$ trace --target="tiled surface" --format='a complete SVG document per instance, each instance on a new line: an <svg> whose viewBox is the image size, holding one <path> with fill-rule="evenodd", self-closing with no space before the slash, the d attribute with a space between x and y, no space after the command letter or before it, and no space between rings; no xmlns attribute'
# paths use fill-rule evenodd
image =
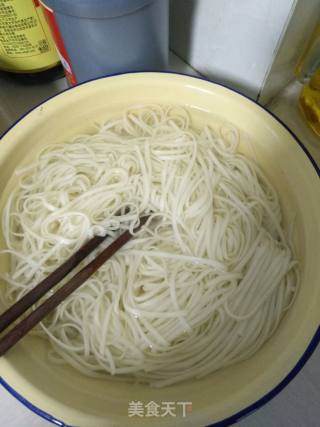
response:
<svg viewBox="0 0 320 427"><path fill-rule="evenodd" d="M300 373L282 393L258 411L238 423L239 427L315 427L319 425L320 413L320 349L319 347ZM10 125L23 113L46 98L58 92L66 87L65 81L61 79L51 83L32 86L24 85L4 75L0 75L0 132ZM281 93L269 106L270 110L280 117L297 135L305 144L314 157L320 162L320 139L315 137L305 125L297 107L296 99L301 86L293 84ZM0 385L0 426L13 427L49 427L49 423L33 414L11 396ZM170 69L195 75L195 71L182 62L172 54L170 61Z"/></svg>
<svg viewBox="0 0 320 427"><path fill-rule="evenodd" d="M239 90L256 100L259 93L265 102L275 95L293 76L293 70L301 54L303 47L317 24L320 7L319 0L222 0L170 0L170 46L178 55L204 75L217 81Z"/></svg>

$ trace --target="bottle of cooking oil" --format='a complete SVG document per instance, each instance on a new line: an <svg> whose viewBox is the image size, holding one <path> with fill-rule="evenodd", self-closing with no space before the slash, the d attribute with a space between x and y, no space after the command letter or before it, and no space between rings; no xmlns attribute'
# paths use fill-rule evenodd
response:
<svg viewBox="0 0 320 427"><path fill-rule="evenodd" d="M311 128L320 136L320 67L313 75L308 83L304 87L301 93L299 102L302 110L307 121Z"/></svg>
<svg viewBox="0 0 320 427"><path fill-rule="evenodd" d="M300 95L299 103L304 116L307 122L316 134L320 136L320 24L316 29L309 43L296 68L296 75L300 82L304 83L304 86Z"/></svg>

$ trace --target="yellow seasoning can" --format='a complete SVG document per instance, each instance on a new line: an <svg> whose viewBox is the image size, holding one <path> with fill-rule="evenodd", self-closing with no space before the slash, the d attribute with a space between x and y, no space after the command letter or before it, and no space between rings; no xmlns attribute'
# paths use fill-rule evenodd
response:
<svg viewBox="0 0 320 427"><path fill-rule="evenodd" d="M41 7L38 0L0 0L0 70L19 73L33 73L47 70L54 67L60 63L52 37Z"/></svg>

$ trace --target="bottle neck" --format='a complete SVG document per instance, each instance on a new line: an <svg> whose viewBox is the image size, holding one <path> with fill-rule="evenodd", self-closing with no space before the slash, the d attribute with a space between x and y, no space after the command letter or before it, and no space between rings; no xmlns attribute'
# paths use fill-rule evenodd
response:
<svg viewBox="0 0 320 427"><path fill-rule="evenodd" d="M309 42L307 47L304 51L295 69L295 74L297 78L301 83L305 83L307 81L313 76L318 73L320 65L320 25L318 25L315 30Z"/></svg>

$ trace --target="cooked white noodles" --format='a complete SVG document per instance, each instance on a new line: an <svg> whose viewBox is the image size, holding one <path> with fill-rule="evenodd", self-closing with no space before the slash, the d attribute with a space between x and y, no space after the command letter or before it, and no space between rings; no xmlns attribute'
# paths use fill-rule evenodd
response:
<svg viewBox="0 0 320 427"><path fill-rule="evenodd" d="M51 343L50 358L57 362L67 362L87 374L100 376L115 375L121 379L134 378L158 387L195 377L200 378L220 368L249 357L256 352L274 331L285 311L291 304L298 285L298 270L283 231L281 213L277 194L257 165L237 152L239 133L230 125L221 126L219 134L208 126L195 131L186 112L183 108L151 105L132 108L120 118L103 124L94 135L80 135L70 142L47 146L38 156L35 162L16 171L19 176L19 185L8 199L2 218L2 227L11 263L9 272L5 275L8 301L17 300L74 252L89 238L96 234L109 234L112 238L129 227L132 231L142 213L151 213L157 220L152 221L80 288L59 306L40 326Z"/></svg>

